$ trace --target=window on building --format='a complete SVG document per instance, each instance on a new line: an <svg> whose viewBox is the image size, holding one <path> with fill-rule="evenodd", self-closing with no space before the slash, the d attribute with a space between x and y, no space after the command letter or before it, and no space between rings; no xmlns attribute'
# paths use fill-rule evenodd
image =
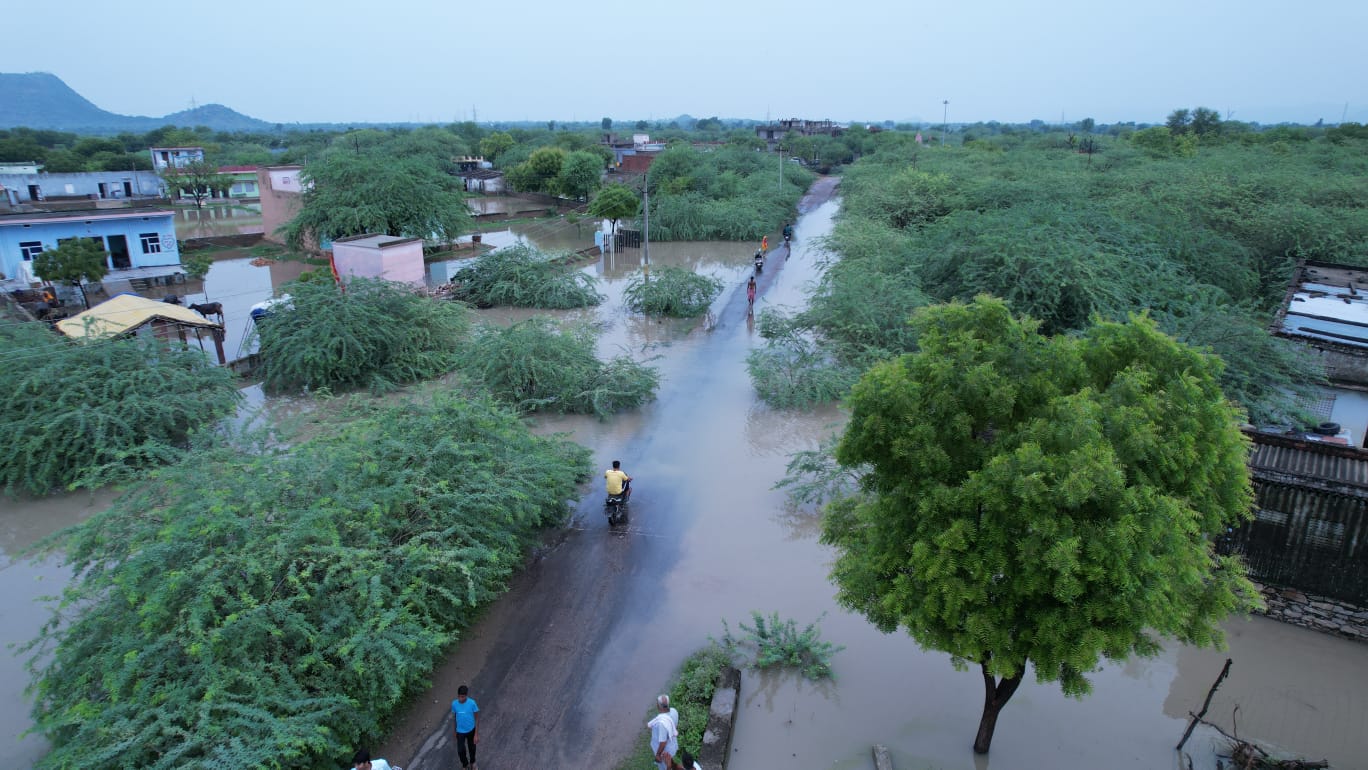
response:
<svg viewBox="0 0 1368 770"><path fill-rule="evenodd" d="M38 254L45 250L41 241L19 242L19 247L24 261L30 261Z"/></svg>
<svg viewBox="0 0 1368 770"><path fill-rule="evenodd" d="M160 253L162 250L159 233L140 233L139 237L141 242L142 250L144 254Z"/></svg>

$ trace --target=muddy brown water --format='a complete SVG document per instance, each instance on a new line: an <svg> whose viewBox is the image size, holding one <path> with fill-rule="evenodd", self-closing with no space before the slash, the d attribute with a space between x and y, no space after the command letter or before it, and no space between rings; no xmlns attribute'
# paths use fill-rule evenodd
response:
<svg viewBox="0 0 1368 770"><path fill-rule="evenodd" d="M179 206L175 208L175 223L177 239L185 239L259 233L263 233L264 229L260 202L221 202L209 203L200 208L189 206Z"/></svg>
<svg viewBox="0 0 1368 770"><path fill-rule="evenodd" d="M745 674L731 764L733 770L870 767L870 745L888 744L898 768L1177 768L1172 748L1228 654L1236 663L1208 715L1229 730L1236 704L1240 734L1302 756L1330 759L1338 768L1368 767L1367 646L1260 618L1229 621L1229 653L1170 646L1154 659L1107 666L1092 677L1095 693L1082 701L1065 698L1056 685L1026 682L1003 712L989 759L969 751L981 706L981 681L976 671L956 672L942 653L921 651L904 633L885 635L835 605L828 576L831 551L817 543L818 519L814 511L792 508L772 485L783 476L789 452L814 446L843 420L835 407L808 413L775 412L758 403L744 370L745 355L761 342L747 317L741 284L749 271L748 244L651 244L652 264L689 264L721 277L728 286L703 323L654 323L633 316L621 306L621 287L641 263L640 250L621 251L585 268L604 278L605 305L558 316L599 324L605 329L601 352L656 356L665 377L657 402L607 422L581 417L536 418L536 431L567 432L594 451L598 466L619 458L637 479L629 525L618 532L606 527L598 484L587 486L567 526L547 539L504 598L490 606L432 678L433 688L414 698L376 753L413 770L456 767L447 706L458 684L469 683L482 709L480 766L486 770L521 768L611 768L645 739L644 721L653 699L685 655L758 609L806 623L821 617L823 638L847 648L834 657L835 681L813 685L791 674ZM66 577L58 564L29 564L14 554L44 533L87 516L102 503L80 495L41 501L0 499L6 561L0 576L7 639L26 640L47 615L32 600L57 591ZM827 202L799 219L795 254L773 256L765 272L757 308L801 305L807 284L818 276L813 239L827 233L837 204ZM0 679L11 734L23 732L28 707L21 694L27 680L17 660L7 660ZM1187 746L1197 768L1215 768L1213 731L1202 728ZM42 742L31 737L7 757L23 767L42 753ZM528 313L501 311L485 314L493 322L521 321ZM538 246L579 237L560 230Z"/></svg>

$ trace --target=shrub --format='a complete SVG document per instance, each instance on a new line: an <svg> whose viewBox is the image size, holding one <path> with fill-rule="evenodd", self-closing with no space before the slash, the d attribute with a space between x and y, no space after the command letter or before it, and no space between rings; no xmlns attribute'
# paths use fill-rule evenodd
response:
<svg viewBox="0 0 1368 770"><path fill-rule="evenodd" d="M747 368L753 384L760 398L771 407L785 409L802 408L838 400L844 396L858 379L860 372L853 367L840 364L818 346L809 334L803 332L787 319L780 319L766 312L761 314L759 326L766 342L763 347L752 350L747 357Z"/></svg>
<svg viewBox="0 0 1368 770"><path fill-rule="evenodd" d="M396 385L434 377L454 368L457 351L467 332L465 312L460 305L417 296L405 285L370 279L354 279L341 291L332 283L292 282L287 290L292 295L292 307L278 310L258 324L263 379L270 390L368 387L377 392L393 389Z"/></svg>
<svg viewBox="0 0 1368 770"><path fill-rule="evenodd" d="M699 756L717 680L721 672L732 665L732 660L726 649L716 643L711 643L686 658L679 671L666 689L673 707L679 711L679 746L695 757ZM618 766L620 770L651 767L653 762L653 753L644 740L630 758ZM646 718L650 719L659 713L652 707Z"/></svg>
<svg viewBox="0 0 1368 770"><path fill-rule="evenodd" d="M747 635L740 639L734 637L724 621L725 634L722 644L734 657L738 657L741 647L754 648L754 657L751 665L756 668L789 667L799 669L804 677L814 681L833 677L830 665L831 656L845 648L821 640L817 624L821 617L799 632L793 619L780 621L777 611L767 618L757 611L752 611L753 625L737 624Z"/></svg>
<svg viewBox="0 0 1368 770"><path fill-rule="evenodd" d="M568 257L551 257L528 245L519 244L481 256L473 264L458 271L452 278L453 298L468 302L478 307L507 306L553 309L567 309L598 305L604 299L595 289L596 279L568 265Z"/></svg>
<svg viewBox="0 0 1368 770"><path fill-rule="evenodd" d="M46 544L64 552L75 576L53 620L35 643L35 722L54 746L40 767L123 768L322 767L381 735L386 719L418 688L481 606L501 594L539 527L561 520L589 469L587 451L560 438L533 436L514 414L485 402L445 396L432 403L367 408L351 423L332 422L288 451L243 452L221 444L156 473L106 511Z"/></svg>
<svg viewBox="0 0 1368 770"><path fill-rule="evenodd" d="M0 488L43 494L62 487L93 486L125 478L145 468L176 460L183 454L191 434L232 412L240 398L229 370L212 365L202 352L174 344L140 338L73 341L52 332L45 324L0 323Z"/></svg>
<svg viewBox="0 0 1368 770"><path fill-rule="evenodd" d="M638 406L653 398L660 379L657 370L621 355L605 363L595 355L595 334L590 328L582 326L563 331L549 318L534 318L505 328L482 327L464 356L462 369L497 398L522 410L567 413L591 413L603 418L620 411Z"/></svg>
<svg viewBox="0 0 1368 770"><path fill-rule="evenodd" d="M702 315L722 290L723 283L717 278L699 275L690 270L675 266L665 266L657 269L651 274L641 273L632 277L624 291L624 296L631 310L648 314L682 318Z"/></svg>

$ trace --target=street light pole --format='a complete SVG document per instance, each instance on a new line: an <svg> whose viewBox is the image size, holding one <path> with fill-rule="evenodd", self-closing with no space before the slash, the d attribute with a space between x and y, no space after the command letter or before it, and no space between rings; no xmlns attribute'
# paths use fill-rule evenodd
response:
<svg viewBox="0 0 1368 770"><path fill-rule="evenodd" d="M645 176L644 195L644 222L643 253L644 273L649 278L649 177L650 165L648 165Z"/></svg>
<svg viewBox="0 0 1368 770"><path fill-rule="evenodd" d="M943 147L946 142L946 135L948 124L948 100L943 100L943 119L942 142Z"/></svg>
<svg viewBox="0 0 1368 770"><path fill-rule="evenodd" d="M783 149L782 145L777 145L779 160L779 185L778 189L782 194L783 186Z"/></svg>

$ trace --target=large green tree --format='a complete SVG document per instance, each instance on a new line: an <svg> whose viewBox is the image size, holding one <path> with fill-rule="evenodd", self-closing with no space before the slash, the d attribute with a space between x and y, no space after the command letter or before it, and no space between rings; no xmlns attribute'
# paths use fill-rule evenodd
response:
<svg viewBox="0 0 1368 770"><path fill-rule="evenodd" d="M1160 634L1198 647L1221 643L1220 619L1256 604L1256 595L1238 559L1215 554L1212 538L1249 516L1252 500L1238 415L1219 388L1220 361L1175 342L1142 316L1125 323L1099 323L1080 337L1040 335L1034 322L1016 320L1002 301L980 297L970 304L933 305L912 315L918 351L872 367L851 392L852 417L835 453L840 466L860 473L860 492L830 504L823 522L823 540L839 549L833 572L841 604L864 615L885 633L902 626L922 647L949 652L956 667L979 666L986 696L974 751L987 753L999 712L1019 686L1029 663L1040 682L1057 681L1070 696L1083 696L1100 661L1157 654Z"/></svg>
<svg viewBox="0 0 1368 770"><path fill-rule="evenodd" d="M556 186L560 193L573 199L586 199L599 188L604 167L604 161L597 153L586 151L574 151L565 158L557 177Z"/></svg>
<svg viewBox="0 0 1368 770"><path fill-rule="evenodd" d="M618 221L624 218L635 216L639 209L640 202L637 193L627 186L615 183L605 186L589 204L587 211L590 215L606 218L610 220L613 233L615 233Z"/></svg>
<svg viewBox="0 0 1368 770"><path fill-rule="evenodd" d="M555 193L557 181L567 154L564 149L557 147L542 147L533 151L526 161L519 164L508 172L507 179L517 191Z"/></svg>
<svg viewBox="0 0 1368 770"><path fill-rule="evenodd" d="M41 279L52 282L65 282L80 289L85 307L90 308L84 286L85 282L99 282L108 272L107 254L96 241L84 238L74 238L60 242L57 248L41 252L33 258L33 272Z"/></svg>
<svg viewBox="0 0 1368 770"><path fill-rule="evenodd" d="M179 167L169 166L162 171L160 175L167 187L168 195L174 197L178 194L183 197L190 197L198 208L202 208L204 202L216 191L222 194L232 183L232 176L220 175L216 165L203 161L195 161Z"/></svg>
<svg viewBox="0 0 1368 770"><path fill-rule="evenodd" d="M331 152L305 168L306 189L299 214L283 229L287 241L293 248L302 249L308 244L321 244L323 240L370 233L422 238L429 242L448 243L470 227L471 217L458 181L419 158L387 159L364 152Z"/></svg>

